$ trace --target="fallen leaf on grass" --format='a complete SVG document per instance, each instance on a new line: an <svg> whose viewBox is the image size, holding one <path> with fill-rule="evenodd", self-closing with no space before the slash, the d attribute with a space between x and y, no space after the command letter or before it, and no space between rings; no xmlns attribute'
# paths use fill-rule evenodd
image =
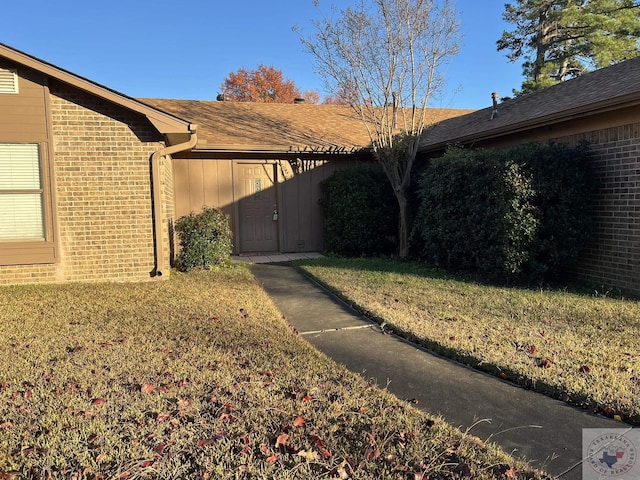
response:
<svg viewBox="0 0 640 480"><path fill-rule="evenodd" d="M293 422L293 426L297 427L301 427L305 425L305 420L304 416L298 416Z"/></svg>
<svg viewBox="0 0 640 480"><path fill-rule="evenodd" d="M365 451L365 458L368 460L373 460L378 458L381 456L381 452L378 448L373 446L369 446Z"/></svg>
<svg viewBox="0 0 640 480"><path fill-rule="evenodd" d="M578 370L580 374L581 373L585 374L590 372L590 367L586 365L585 365L580 366Z"/></svg>
<svg viewBox="0 0 640 480"><path fill-rule="evenodd" d="M350 478L350 474L351 468L350 464L345 460L336 468L336 472L338 476L341 480L345 480L349 478Z"/></svg>
<svg viewBox="0 0 640 480"><path fill-rule="evenodd" d="M24 455L25 457L31 454L35 453L35 448L26 446L23 446L20 451L23 457Z"/></svg>
<svg viewBox="0 0 640 480"><path fill-rule="evenodd" d="M285 433L283 433L277 437L275 444L276 449L277 448L281 445L286 446L288 443L289 435Z"/></svg>
<svg viewBox="0 0 640 480"><path fill-rule="evenodd" d="M518 476L518 472L515 468L508 465L501 465L499 469L499 473L507 480L515 480Z"/></svg>
<svg viewBox="0 0 640 480"><path fill-rule="evenodd" d="M171 415L167 413L158 413L157 418L156 418L158 422L163 422L169 420L171 417Z"/></svg>
<svg viewBox="0 0 640 480"><path fill-rule="evenodd" d="M275 463L277 459L277 455L274 454L274 455L269 456L266 460L267 463Z"/></svg>
<svg viewBox="0 0 640 480"><path fill-rule="evenodd" d="M141 385L141 392L147 394L153 393L155 389L153 385L148 383Z"/></svg>
<svg viewBox="0 0 640 480"><path fill-rule="evenodd" d="M310 462L314 462L318 460L319 456L318 452L317 452L313 450L305 451L307 450L302 450L296 454L304 458L308 461Z"/></svg>
<svg viewBox="0 0 640 480"><path fill-rule="evenodd" d="M315 448L320 451L321 454L327 458L329 458L333 455L325 448L324 442L318 436L314 435L310 435L308 438Z"/></svg>

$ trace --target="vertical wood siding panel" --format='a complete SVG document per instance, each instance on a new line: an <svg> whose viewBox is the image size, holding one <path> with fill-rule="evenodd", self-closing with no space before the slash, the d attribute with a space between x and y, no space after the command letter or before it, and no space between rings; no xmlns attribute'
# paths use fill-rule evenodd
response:
<svg viewBox="0 0 640 480"><path fill-rule="evenodd" d="M183 159L174 159L173 163L174 167L175 204L175 213L177 219L190 213L189 170L189 160Z"/></svg>
<svg viewBox="0 0 640 480"><path fill-rule="evenodd" d="M204 189L204 183L203 160L199 159L192 159L188 161L189 181L189 188L190 196L189 194L190 205L189 203L190 212L196 213L200 212L205 202Z"/></svg>

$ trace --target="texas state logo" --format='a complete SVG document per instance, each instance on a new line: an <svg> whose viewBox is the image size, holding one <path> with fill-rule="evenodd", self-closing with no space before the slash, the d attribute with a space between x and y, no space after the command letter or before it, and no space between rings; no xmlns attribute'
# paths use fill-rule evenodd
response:
<svg viewBox="0 0 640 480"><path fill-rule="evenodd" d="M626 429L583 429L583 452L584 456L583 471L583 480L600 479L612 479L623 480L640 479L640 467L637 463L638 459L637 443L640 438L640 429Z"/></svg>

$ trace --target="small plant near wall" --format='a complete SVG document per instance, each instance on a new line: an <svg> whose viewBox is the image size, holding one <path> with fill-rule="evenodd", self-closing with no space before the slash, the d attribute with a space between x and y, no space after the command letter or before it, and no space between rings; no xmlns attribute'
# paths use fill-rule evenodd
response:
<svg viewBox="0 0 640 480"><path fill-rule="evenodd" d="M210 269L216 266L223 265L230 256L232 251L232 234L229 222L229 217L217 208L205 207L200 214L191 213L178 219L175 224L175 229L180 241L181 249L175 259L174 265L181 271L189 271L197 268Z"/></svg>

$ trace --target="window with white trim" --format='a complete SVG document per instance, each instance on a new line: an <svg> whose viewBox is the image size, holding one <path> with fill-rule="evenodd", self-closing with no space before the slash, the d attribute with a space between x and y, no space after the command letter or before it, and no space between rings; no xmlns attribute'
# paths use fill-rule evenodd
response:
<svg viewBox="0 0 640 480"><path fill-rule="evenodd" d="M39 144L0 144L0 241L45 240L45 208L40 156Z"/></svg>

